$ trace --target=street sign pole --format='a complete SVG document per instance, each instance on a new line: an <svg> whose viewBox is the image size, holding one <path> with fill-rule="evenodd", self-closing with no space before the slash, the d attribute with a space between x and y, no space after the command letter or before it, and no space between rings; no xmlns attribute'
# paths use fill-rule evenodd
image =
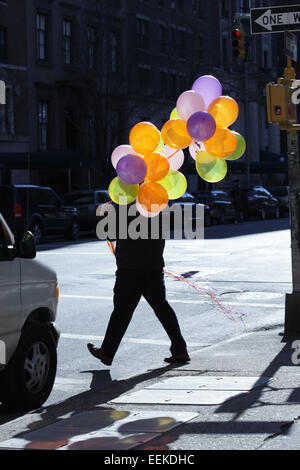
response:
<svg viewBox="0 0 300 470"><path fill-rule="evenodd" d="M273 83L267 85L268 119L272 124L279 123L280 129L287 131L287 143L288 165L290 217L292 276L292 293L287 293L285 301L284 337L294 337L300 335L300 169L298 136L297 132L300 128L300 124L296 123L297 119L291 97L295 75L295 70L292 65L292 61L297 62L297 37L290 32L300 30L300 5L289 5L264 8L258 8L250 10L251 24L251 34L259 34L285 32L285 53L287 57L287 66L284 71L284 78L278 78L277 84Z"/></svg>
<svg viewBox="0 0 300 470"><path fill-rule="evenodd" d="M299 215L300 175L299 150L299 145L298 141L297 128L293 129L288 129L287 134L288 166L288 171L290 194L289 193L290 215L291 247L292 277L292 293L286 294L285 305L285 312L284 335L288 337L295 336L300 334L300 222ZM288 64L285 73L285 78L289 78L293 73L291 58L289 56L287 59Z"/></svg>

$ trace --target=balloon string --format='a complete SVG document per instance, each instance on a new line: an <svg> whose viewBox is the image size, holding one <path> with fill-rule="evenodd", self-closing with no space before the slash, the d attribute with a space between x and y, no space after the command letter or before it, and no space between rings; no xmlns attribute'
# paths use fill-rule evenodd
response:
<svg viewBox="0 0 300 470"><path fill-rule="evenodd" d="M175 155L177 154L175 153L178 153L180 149L177 150L172 154L167 157L167 159L169 159L173 157Z"/></svg>
<svg viewBox="0 0 300 470"><path fill-rule="evenodd" d="M194 283L189 281L181 275L175 272L173 272L165 268L164 271L166 275L180 281L185 283L192 288L202 295L206 295L214 302L218 309L227 316L230 320L236 321L236 317L243 322L243 318L245 315L245 313L238 312L234 312L230 307L223 306L217 297L213 290L207 289L199 286ZM107 238L106 240L109 248L112 253L116 257L114 242L111 241Z"/></svg>

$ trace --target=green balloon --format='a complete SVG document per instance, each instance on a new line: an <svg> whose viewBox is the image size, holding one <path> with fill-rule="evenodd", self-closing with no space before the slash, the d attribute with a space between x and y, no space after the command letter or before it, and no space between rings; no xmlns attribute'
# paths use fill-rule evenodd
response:
<svg viewBox="0 0 300 470"><path fill-rule="evenodd" d="M154 152L156 152L160 153L162 150L164 146L165 145L163 140L160 134L160 141L157 147Z"/></svg>
<svg viewBox="0 0 300 470"><path fill-rule="evenodd" d="M170 120L177 119L181 119L181 118L177 111L177 110L176 106L172 111L170 115Z"/></svg>
<svg viewBox="0 0 300 470"><path fill-rule="evenodd" d="M236 160L243 156L244 152L245 154L246 146L246 142L243 136L240 134L234 131L231 132L236 136L237 140L237 145L236 149L232 154L227 157L226 156L226 160Z"/></svg>
<svg viewBox="0 0 300 470"><path fill-rule="evenodd" d="M216 158L211 155L207 152L197 152L196 167L197 172L202 179L207 182L212 183L216 183L222 180L226 176L227 172L227 163L224 159L220 158Z"/></svg>
<svg viewBox="0 0 300 470"><path fill-rule="evenodd" d="M129 185L120 180L119 177L115 177L111 182L108 189L109 195L113 202L120 205L127 205L132 203L137 197L139 189L139 184Z"/></svg>
<svg viewBox="0 0 300 470"><path fill-rule="evenodd" d="M162 185L164 187L168 194L169 199L172 200L179 198L186 192L187 186L187 181L184 175L180 172L176 170L170 170L169 173L161 180L157 182Z"/></svg>

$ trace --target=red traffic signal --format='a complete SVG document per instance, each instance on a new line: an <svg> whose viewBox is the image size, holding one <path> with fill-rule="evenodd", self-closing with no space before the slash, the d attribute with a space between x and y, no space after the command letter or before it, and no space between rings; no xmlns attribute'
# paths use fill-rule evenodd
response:
<svg viewBox="0 0 300 470"><path fill-rule="evenodd" d="M234 57L240 60L244 60L246 55L245 52L245 36L243 28L239 27L237 27L233 29L232 34L232 53Z"/></svg>

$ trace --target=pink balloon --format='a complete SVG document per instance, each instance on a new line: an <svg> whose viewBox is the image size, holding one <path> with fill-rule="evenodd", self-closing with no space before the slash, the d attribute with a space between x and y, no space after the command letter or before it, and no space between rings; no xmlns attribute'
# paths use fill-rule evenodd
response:
<svg viewBox="0 0 300 470"><path fill-rule="evenodd" d="M112 153L111 157L111 161L114 168L118 167L117 166L118 161L123 157L129 154L134 155L138 155L132 148L130 145L121 145L117 147L116 147Z"/></svg>
<svg viewBox="0 0 300 470"><path fill-rule="evenodd" d="M194 160L196 160L197 154L197 152L202 151L206 151L206 150L205 146L203 142L198 142L194 140L193 141L192 143L189 147L189 152L191 156Z"/></svg>
<svg viewBox="0 0 300 470"><path fill-rule="evenodd" d="M188 90L181 94L178 99L176 107L178 113L182 119L186 121L194 114L199 111L203 111L205 107L205 103L204 100L200 94L193 90Z"/></svg>
<svg viewBox="0 0 300 470"><path fill-rule="evenodd" d="M201 96L205 103L205 109L207 109L212 101L216 98L222 95L222 86L218 79L210 75L203 75L196 80L192 86L192 90L195 90Z"/></svg>
<svg viewBox="0 0 300 470"><path fill-rule="evenodd" d="M176 170L180 169L184 162L184 153L181 149L176 152L176 150L165 145L162 150L162 152L167 158L169 162L170 166L170 170ZM174 155L171 158L170 155Z"/></svg>
<svg viewBox="0 0 300 470"><path fill-rule="evenodd" d="M141 215L147 218L152 218L158 215L159 215L160 212L151 213L146 210L139 202L137 198L135 204L136 204L136 208Z"/></svg>

